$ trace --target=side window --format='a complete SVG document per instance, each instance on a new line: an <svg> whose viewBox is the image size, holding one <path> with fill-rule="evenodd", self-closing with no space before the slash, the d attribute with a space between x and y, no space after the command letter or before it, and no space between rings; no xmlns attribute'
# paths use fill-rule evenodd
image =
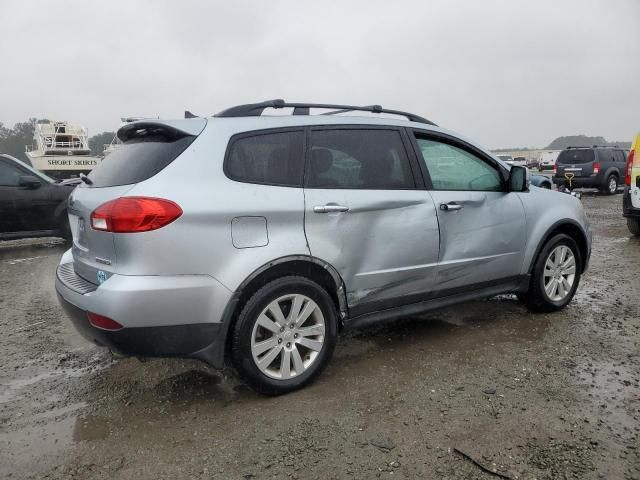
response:
<svg viewBox="0 0 640 480"><path fill-rule="evenodd" d="M305 183L306 187L348 189L407 189L414 188L415 184L407 154L400 133L395 130L373 129L368 130L353 129L337 130L329 130L311 131L309 139L309 165Z"/></svg>
<svg viewBox="0 0 640 480"><path fill-rule="evenodd" d="M600 149L596 151L598 152L598 158L601 163L608 163L613 161L613 154L612 156L613 151L610 149Z"/></svg>
<svg viewBox="0 0 640 480"><path fill-rule="evenodd" d="M421 138L417 138L417 143L424 162L429 172L434 190L496 191L502 191L502 184L499 173L496 169L480 158L458 147L436 141Z"/></svg>
<svg viewBox="0 0 640 480"><path fill-rule="evenodd" d="M614 153L614 157L615 161L620 163L625 162L626 162L626 159L622 150L615 150Z"/></svg>
<svg viewBox="0 0 640 480"><path fill-rule="evenodd" d="M7 162L0 161L0 186L19 186L19 180L20 176L25 175L21 170Z"/></svg>
<svg viewBox="0 0 640 480"><path fill-rule="evenodd" d="M229 178L242 182L299 187L301 186L304 161L303 143L304 131L291 131L275 133L258 134L233 140L225 162L225 172Z"/></svg>

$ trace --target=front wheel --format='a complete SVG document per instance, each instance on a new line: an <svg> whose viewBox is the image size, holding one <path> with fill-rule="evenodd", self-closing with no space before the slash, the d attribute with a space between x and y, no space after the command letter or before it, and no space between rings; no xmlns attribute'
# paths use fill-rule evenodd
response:
<svg viewBox="0 0 640 480"><path fill-rule="evenodd" d="M233 331L231 354L233 363L243 379L258 392L268 395L278 395L298 389L314 381L330 360L337 340L337 312L334 302L326 291L316 283L304 277L288 276L270 282L255 293L242 309Z"/></svg>
<svg viewBox="0 0 640 480"><path fill-rule="evenodd" d="M577 244L571 237L565 234L558 234L551 238L543 247L535 263L529 291L526 296L526 300L530 309L534 311L547 312L556 311L564 308L572 299L578 287L582 265L582 261Z"/></svg>
<svg viewBox="0 0 640 480"><path fill-rule="evenodd" d="M640 218L636 217L628 217L627 220L627 225L630 232L631 233L635 236L640 236Z"/></svg>

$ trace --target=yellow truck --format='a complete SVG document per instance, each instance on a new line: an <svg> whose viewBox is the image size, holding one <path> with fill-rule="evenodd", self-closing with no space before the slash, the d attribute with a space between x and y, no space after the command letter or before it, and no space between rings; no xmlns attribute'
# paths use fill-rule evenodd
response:
<svg viewBox="0 0 640 480"><path fill-rule="evenodd" d="M623 214L627 221L627 225L629 230L633 235L640 236L640 132L632 144L627 161L624 192L623 199Z"/></svg>

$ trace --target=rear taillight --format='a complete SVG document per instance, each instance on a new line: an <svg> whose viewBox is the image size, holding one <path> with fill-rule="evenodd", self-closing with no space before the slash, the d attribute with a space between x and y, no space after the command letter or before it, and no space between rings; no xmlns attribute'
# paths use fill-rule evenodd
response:
<svg viewBox="0 0 640 480"><path fill-rule="evenodd" d="M593 174L598 175L600 171L600 164L597 162L593 164Z"/></svg>
<svg viewBox="0 0 640 480"><path fill-rule="evenodd" d="M557 173L557 168L558 170L557 164L554 164L553 167L554 174Z"/></svg>
<svg viewBox="0 0 640 480"><path fill-rule="evenodd" d="M101 204L91 215L91 227L96 230L118 233L134 233L155 230L165 226L177 219L183 212L177 204L169 200L149 197L123 197Z"/></svg>
<svg viewBox="0 0 640 480"><path fill-rule="evenodd" d="M625 185L630 186L631 186L631 177L634 159L634 155L635 149L631 149L628 156L626 166Z"/></svg>
<svg viewBox="0 0 640 480"><path fill-rule="evenodd" d="M115 331L123 329L124 327L116 321L104 316L91 312L87 312L87 316L91 325L97 328L105 330Z"/></svg>

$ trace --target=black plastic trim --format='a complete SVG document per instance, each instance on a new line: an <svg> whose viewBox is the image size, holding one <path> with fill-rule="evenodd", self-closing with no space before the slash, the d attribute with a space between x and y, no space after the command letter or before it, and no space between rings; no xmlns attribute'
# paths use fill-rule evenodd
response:
<svg viewBox="0 0 640 480"><path fill-rule="evenodd" d="M623 195L623 217L627 217L636 218L640 217L640 208L633 207L630 196L630 187L625 184Z"/></svg>
<svg viewBox="0 0 640 480"><path fill-rule="evenodd" d="M219 338L223 327L218 323L205 323L146 327L126 328L116 331L103 330L92 326L87 318L87 312L73 304L57 293L61 305L79 333L88 340L100 345L105 346L118 353L129 356L152 357L184 357L201 358L200 351L210 343L212 339Z"/></svg>
<svg viewBox="0 0 640 480"><path fill-rule="evenodd" d="M394 306L387 308L382 308L355 316L349 319L345 324L346 329L362 328L378 323L427 312L436 309L445 307L462 302L490 297L498 294L519 291L527 284L528 275L522 275L489 282L485 282L471 286L466 286L439 292L435 294L431 292L425 294L422 300L398 306Z"/></svg>

